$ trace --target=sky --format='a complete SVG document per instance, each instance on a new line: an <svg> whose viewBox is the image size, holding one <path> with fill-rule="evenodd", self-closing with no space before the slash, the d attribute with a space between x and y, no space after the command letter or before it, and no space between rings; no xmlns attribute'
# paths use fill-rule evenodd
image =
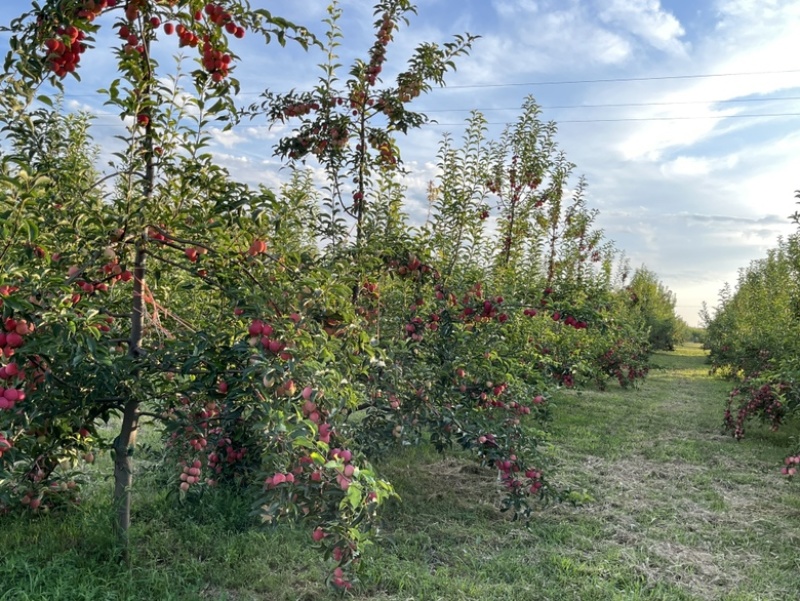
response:
<svg viewBox="0 0 800 601"><path fill-rule="evenodd" d="M559 146L588 182L588 205L600 211L596 223L635 268L645 264L677 297L677 312L691 325L696 325L702 301L714 307L723 284L735 282L738 271L797 228L789 222L800 181L800 1L791 0L417 0L417 15L397 34L389 52L388 74L401 68L419 42L447 42L457 33L480 35L469 56L460 58L444 89L435 89L411 106L438 121L398 141L406 167L412 220L423 220L425 187L436 176L435 155L444 132L459 140L470 110L480 109L490 122L488 137L498 139L505 124L514 121L525 98L532 95L542 107L542 120L557 122ZM249 36L230 45L242 59L235 74L242 84L241 103L253 102L266 87L276 92L307 89L316 83L323 54L289 44L284 48ZM271 150L282 132L254 120L230 132L212 131L216 159L241 180L276 187L286 175ZM119 41L109 32L98 35L96 51L83 55L82 83L67 82L66 107L96 114L95 141L108 150L124 127L96 92L113 78L113 56L106 50ZM341 61L346 67L355 56L365 56L372 42L372 1L343 0ZM325 36L326 0L250 0L253 7L267 9ZM3 26L32 5L26 0L2 0L0 22ZM177 50L171 38L161 48L161 64L168 69ZM9 34L0 34L0 54L7 51Z"/></svg>

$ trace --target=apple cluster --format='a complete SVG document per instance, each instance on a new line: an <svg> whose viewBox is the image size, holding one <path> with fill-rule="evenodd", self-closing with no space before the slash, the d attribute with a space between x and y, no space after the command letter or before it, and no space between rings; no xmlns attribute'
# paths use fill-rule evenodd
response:
<svg viewBox="0 0 800 601"><path fill-rule="evenodd" d="M551 317L553 321L557 322L561 321L566 325L574 328L579 330L587 328L588 324L584 321L580 321L573 316L570 315L566 317L563 317L562 313L558 311L554 311Z"/></svg>
<svg viewBox="0 0 800 601"><path fill-rule="evenodd" d="M0 379L4 384L0 386L0 410L10 410L14 408L15 404L25 399L25 391L19 387L25 380L25 374L14 361L0 367ZM34 326L23 319L17 320L8 317L3 323L3 329L0 333L0 355L6 358L11 358L24 343L24 337L33 332Z"/></svg>
<svg viewBox="0 0 800 601"><path fill-rule="evenodd" d="M381 19L381 23L376 35L376 40L369 52L370 56L370 61L366 69L367 83L371 86L375 85L378 76L382 70L382 66L386 59L386 50L389 43L392 39L392 34L394 30L395 26L390 14L384 13Z"/></svg>
<svg viewBox="0 0 800 601"><path fill-rule="evenodd" d="M507 459L495 462L495 466L499 469L501 483L509 489L522 491L525 490L532 495L538 493L543 485L542 477L543 475L541 471L529 468L524 470L518 463L516 455L512 455ZM524 474L524 479L520 476Z"/></svg>
<svg viewBox="0 0 800 601"><path fill-rule="evenodd" d="M796 455L792 456L786 457L784 462L785 464L781 471L782 474L791 477L796 475L798 471L798 465L800 465L800 455ZM2 444L2 440L0 440L0 444Z"/></svg>
<svg viewBox="0 0 800 601"><path fill-rule="evenodd" d="M88 22L92 22L101 12L107 8L112 8L116 6L119 0L84 0L82 7L77 10L76 15L79 19L84 19Z"/></svg>
<svg viewBox="0 0 800 601"><path fill-rule="evenodd" d="M46 61L48 67L57 77L62 78L76 70L81 58L87 47L83 41L86 37L84 32L72 25L66 27L60 26L55 31L55 36L46 40L44 44L47 52Z"/></svg>
<svg viewBox="0 0 800 601"><path fill-rule="evenodd" d="M221 28L225 28L226 32L240 39L244 37L246 32L244 27L236 24L231 14L225 10L221 5L213 3L209 3L203 8L208 20Z"/></svg>
<svg viewBox="0 0 800 601"><path fill-rule="evenodd" d="M789 386L781 383L775 384L765 383L761 385L753 385L743 390L736 388L730 392L724 418L726 427L738 441L744 437L744 424L748 417L755 414L762 414L765 420L770 421L773 431L777 430L787 413L786 406L781 402L782 394ZM748 400L740 406L735 419L734 418L731 409L734 399L741 396Z"/></svg>
<svg viewBox="0 0 800 601"><path fill-rule="evenodd" d="M164 26L164 32L168 35L177 34L179 42L179 47L188 47L195 48L199 45L200 39L197 35L181 23L176 26L171 23L166 23Z"/></svg>
<svg viewBox="0 0 800 601"><path fill-rule="evenodd" d="M418 280L424 275L431 273L433 273L435 279L438 279L438 274L434 272L430 266L423 263L415 256L411 255L405 262L399 261L391 261L388 266L394 268L396 273L403 278L407 277L411 279Z"/></svg>
<svg viewBox="0 0 800 601"><path fill-rule="evenodd" d="M231 62L231 55L215 48L209 41L205 41L203 45L202 65L211 76L212 80L216 83L222 82L224 78L228 76Z"/></svg>
<svg viewBox="0 0 800 601"><path fill-rule="evenodd" d="M44 41L47 67L61 79L77 69L81 56L87 48L85 41L86 35L81 26L81 22L88 25L105 10L116 7L119 0L86 0L76 9L72 18L74 24L57 26L53 35ZM232 59L231 55L216 47L208 35L201 38L190 28L182 23L176 24L168 22L163 25L163 32L168 35L177 34L180 47L201 47L203 68L209 73L213 81L217 83L221 82L229 75ZM144 0L129 0L125 6L125 18L127 22L120 25L117 34L125 42L124 51L130 53L144 53L143 36L134 30L134 24L140 17L145 5ZM202 11L197 11L194 15L195 20L200 21L205 17L207 21L235 37L241 39L246 35L246 28L236 23L232 15L217 3L207 3ZM161 26L161 20L153 15L147 22L153 31ZM139 116L139 125L146 125Z"/></svg>
<svg viewBox="0 0 800 601"><path fill-rule="evenodd" d="M129 271L122 268L114 251L109 247L104 252L105 263L100 267L100 273L97 278L86 278L86 270L81 269L78 265L71 265L67 270L67 277L72 280L79 291L72 295L72 305L78 304L82 298L82 294L92 296L98 293L104 293L109 291L109 287L118 282L130 282L133 278L133 274ZM107 324L99 326L102 331L109 331L108 324L113 323L113 318L107 318ZM55 263L63 260L59 254L55 254L51 258Z"/></svg>
<svg viewBox="0 0 800 601"><path fill-rule="evenodd" d="M294 484L297 479L306 475L310 482L321 484L325 478L322 466L318 466L310 456L303 456L298 461L298 465L289 471L280 471L265 479L264 486L265 490L273 489L283 484ZM335 448L329 452L329 460L340 465L335 468L335 477L336 485L343 491L347 491L351 485L353 477L357 474L357 467L351 463L353 456L350 450ZM329 441L331 429L327 428L326 435Z"/></svg>
<svg viewBox="0 0 800 601"><path fill-rule="evenodd" d="M284 341L273 338L274 330L273 325L257 319L252 321L248 328L248 332L251 346L255 346L259 344L267 351L274 355L280 356L283 360L287 360L291 359L291 354L286 351L287 345Z"/></svg>
<svg viewBox="0 0 800 601"><path fill-rule="evenodd" d="M173 431L167 443L168 448L179 450L180 462L179 487L182 492L187 492L191 486L203 482L209 486L215 486L219 477L223 475L226 469L237 465L246 457L246 449L242 447L236 448L231 437L221 425L220 414L226 407L211 400L198 407L186 396L180 398L180 405L166 413L169 417L177 419L182 425L179 430ZM217 387L217 392L223 396L228 392L227 382L219 381ZM203 480L202 475L204 461L211 475Z"/></svg>
<svg viewBox="0 0 800 601"><path fill-rule="evenodd" d="M194 460L191 465L184 465L179 478L182 482L179 486L181 491L185 492L189 490L190 486L200 481L201 471L202 464L200 460Z"/></svg>
<svg viewBox="0 0 800 601"><path fill-rule="evenodd" d="M482 285L478 283L462 297L461 303L459 319L466 323L474 321L486 321L495 320L500 323L505 323L509 318L508 314L500 309L504 302L504 298L501 296L483 299Z"/></svg>

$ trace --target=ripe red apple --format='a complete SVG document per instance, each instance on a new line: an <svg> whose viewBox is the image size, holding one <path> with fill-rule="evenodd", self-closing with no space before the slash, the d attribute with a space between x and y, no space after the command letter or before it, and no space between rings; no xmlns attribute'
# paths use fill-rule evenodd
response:
<svg viewBox="0 0 800 601"><path fill-rule="evenodd" d="M262 240L257 239L252 242L250 247L247 251L250 256L255 256L262 253L266 252L267 248L266 243Z"/></svg>
<svg viewBox="0 0 800 601"><path fill-rule="evenodd" d="M24 342L22 336L15 331L13 331L6 334L6 345L12 349L21 347Z"/></svg>
<svg viewBox="0 0 800 601"><path fill-rule="evenodd" d="M248 332L250 336L258 336L262 334L264 326L263 322L259 320L254 320L248 328Z"/></svg>

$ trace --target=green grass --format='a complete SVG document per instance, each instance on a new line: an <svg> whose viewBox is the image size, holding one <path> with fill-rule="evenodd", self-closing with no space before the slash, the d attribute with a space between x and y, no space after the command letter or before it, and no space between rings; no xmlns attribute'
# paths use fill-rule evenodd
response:
<svg viewBox="0 0 800 601"><path fill-rule="evenodd" d="M411 449L382 466L404 499L386 513L381 540L366 555L356 599L397 600L494 600L757 601L795 599L800 591L800 497L797 486L782 479L777 469L793 432L751 427L745 440L738 443L719 431L728 383L709 377L701 349L689 347L655 356L656 367L641 390L563 391L555 399L553 440L559 465L556 481L574 489L589 491L596 500L582 507L555 505L541 509L527 528L498 512L495 474L457 457L439 457L424 449ZM114 541L109 533L109 481L98 478L95 491L78 512L41 518L0 518L0 601L43 600L321 600L338 598L324 587L321 561L306 545L310 533L301 528L257 529L250 519L246 500L222 493L205 498L201 506L182 506L157 489L155 472L147 468L137 481L131 568L112 561Z"/></svg>

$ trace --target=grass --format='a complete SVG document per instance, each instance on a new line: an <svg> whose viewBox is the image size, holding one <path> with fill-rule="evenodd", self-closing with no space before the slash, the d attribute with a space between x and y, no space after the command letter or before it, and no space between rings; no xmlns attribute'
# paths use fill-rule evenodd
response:
<svg viewBox="0 0 800 601"><path fill-rule="evenodd" d="M411 449L382 466L404 500L386 514L382 540L367 553L355 599L396 600L464 600L468 599L670 601L759 601L796 599L800 588L800 496L795 485L783 480L777 470L792 434L751 427L745 440L738 443L720 432L722 407L729 385L708 375L701 349L688 347L655 356L656 367L641 390L562 391L555 400L553 440L560 465L557 478L564 485L589 491L596 500L582 507L558 505L543 508L527 528L498 512L495 474L459 458L437 456L424 449ZM67 515L30 519L0 517L0 601L46 600L322 600L338 598L323 586L323 567L315 552L306 548L309 532L298 527L261 530L251 524L246 500L221 493L196 506L182 506L157 490L152 469L137 479L131 568L112 562L113 542L109 534L109 483L101 479L82 509Z"/></svg>

